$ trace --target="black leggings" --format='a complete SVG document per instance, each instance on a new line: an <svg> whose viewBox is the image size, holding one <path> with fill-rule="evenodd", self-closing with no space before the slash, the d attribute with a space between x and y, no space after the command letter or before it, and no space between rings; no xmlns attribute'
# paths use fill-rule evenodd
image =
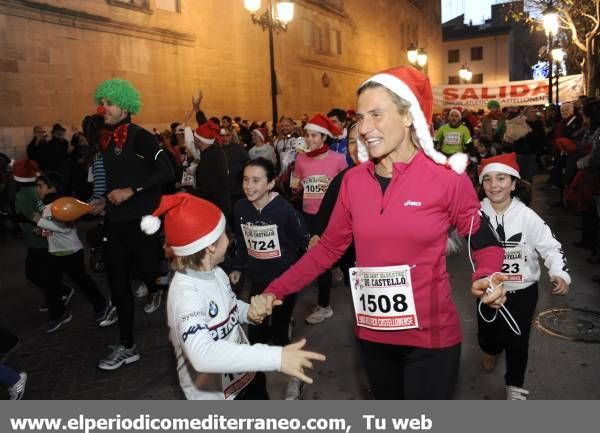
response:
<svg viewBox="0 0 600 433"><path fill-rule="evenodd" d="M107 245L105 252L105 261L107 274L113 302L117 309L121 343L127 347L131 347L134 343L133 333L134 313L134 301L130 283L130 277L133 266L135 267L137 274L151 291L156 290L156 280L160 273L161 244L158 233L149 236L141 231L138 220L123 222L106 222Z"/></svg>
<svg viewBox="0 0 600 433"><path fill-rule="evenodd" d="M44 296L46 306L49 312L51 320L61 317L65 312L65 307L60 297L66 289L60 282L56 283L52 278L51 266L52 258L47 249L43 248L34 248L28 247L25 263L25 273L28 280L41 289Z"/></svg>
<svg viewBox="0 0 600 433"><path fill-rule="evenodd" d="M507 299L504 305L509 311L519 326L521 333L519 337L509 327L505 320L499 314L493 322L487 324L478 313L478 339L480 348L486 353L492 355L497 355L506 350L506 365L505 384L514 386L522 387L527 366L529 341L532 320L538 297L538 284L535 283L525 289L507 293ZM482 312L488 321L493 315L495 310L483 305Z"/></svg>
<svg viewBox="0 0 600 433"><path fill-rule="evenodd" d="M267 344L271 343L278 346L284 346L290 343L288 333L289 325L296 299L296 293L285 298L282 305L275 307L272 314L260 325L249 325L248 330L248 337L251 344L260 343ZM270 282L264 282L252 281L250 292L250 296L254 296L263 292Z"/></svg>
<svg viewBox="0 0 600 433"><path fill-rule="evenodd" d="M368 379L374 398L378 400L427 399L452 399L458 371L461 343L447 348L433 349L383 344L363 340L359 340L362 358Z"/></svg>
<svg viewBox="0 0 600 433"><path fill-rule="evenodd" d="M106 300L98 288L94 281L87 272L84 263L84 253L82 249L72 254L61 256L55 256L50 253L51 261L51 271L53 284L60 288L63 273L69 277L83 293L86 298L90 303L96 313L102 311L106 306Z"/></svg>
<svg viewBox="0 0 600 433"><path fill-rule="evenodd" d="M318 288L318 305L322 307L326 307L330 305L330 295L332 284L332 273L331 268L324 272L319 276L317 280ZM309 214L307 213L303 213L306 222L311 236L317 234L317 226L318 224L316 215Z"/></svg>

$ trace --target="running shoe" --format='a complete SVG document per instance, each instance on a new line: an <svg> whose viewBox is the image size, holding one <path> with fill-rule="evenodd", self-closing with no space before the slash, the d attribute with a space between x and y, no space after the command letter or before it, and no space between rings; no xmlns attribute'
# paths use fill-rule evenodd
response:
<svg viewBox="0 0 600 433"><path fill-rule="evenodd" d="M97 313L95 319L98 326L102 327L106 327L111 325L117 322L118 318L115 305L114 307L110 301L109 301L104 309Z"/></svg>
<svg viewBox="0 0 600 433"><path fill-rule="evenodd" d="M316 324L320 323L329 318L333 316L333 311L331 306L323 307L317 305L309 316L306 317L305 322L308 324Z"/></svg>
<svg viewBox="0 0 600 433"><path fill-rule="evenodd" d="M51 320L50 321L46 327L45 331L46 333L50 333L54 332L59 329L62 325L71 321L72 320L72 316L70 312L69 311L65 311L63 315L55 319Z"/></svg>
<svg viewBox="0 0 600 433"><path fill-rule="evenodd" d="M153 293L150 298L150 302L145 305L144 308L144 312L148 313L149 314L159 309L161 303L162 297L162 290L157 290L157 292Z"/></svg>
<svg viewBox="0 0 600 433"><path fill-rule="evenodd" d="M304 388L304 384L301 380L294 377L289 380L287 384L285 395L285 400L301 400L303 396Z"/></svg>
<svg viewBox="0 0 600 433"><path fill-rule="evenodd" d="M527 400L527 396L529 393L529 391L525 389L516 386L512 386L508 385L507 387L506 385L507 396L507 400Z"/></svg>
<svg viewBox="0 0 600 433"><path fill-rule="evenodd" d="M134 296L137 298L141 298L147 296L148 292L148 289L145 283L140 280L134 280L134 283L138 283L137 287L134 292Z"/></svg>
<svg viewBox="0 0 600 433"><path fill-rule="evenodd" d="M27 379L27 374L24 372L19 373L20 379L12 386L8 388L9 400L22 400L25 390Z"/></svg>
<svg viewBox="0 0 600 433"><path fill-rule="evenodd" d="M132 363L137 361L141 358L134 344L130 349L121 344L116 345L110 345L111 353L105 358L100 360L97 367L104 370L115 370L119 368L123 365Z"/></svg>

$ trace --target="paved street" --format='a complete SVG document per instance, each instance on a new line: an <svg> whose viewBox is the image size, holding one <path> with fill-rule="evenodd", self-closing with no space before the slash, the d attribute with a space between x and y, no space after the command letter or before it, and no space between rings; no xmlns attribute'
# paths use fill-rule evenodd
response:
<svg viewBox="0 0 600 433"><path fill-rule="evenodd" d="M29 373L26 399L182 399L177 381L173 353L167 335L164 307L149 316L142 311L143 302L138 302L136 313L137 344L142 357L140 361L112 372L96 369L97 360L108 352L107 345L116 343L118 336L117 326L106 328L95 327L91 308L79 292L72 299L73 320L55 333L45 335L43 328L47 320L47 313L37 312L43 300L38 290L25 281L23 269L26 250L20 241L5 233L0 240L0 295L2 300L0 324L21 337L23 345L6 362ZM307 336L311 349L325 353L328 357L327 361L317 366L314 372L315 384L306 388L305 399L370 399L370 393L362 371L352 326L352 308L347 288L335 287L332 294L333 318L319 325L305 325L303 320L316 301L316 290L311 287L300 295L296 309L296 337ZM533 399L600 399L600 348L598 344L571 341L549 336L535 328L532 332L529 365L525 385ZM543 270L538 311L554 307L579 308L600 311L600 287L588 278L600 269L585 262L588 253L572 246L579 236L580 219L572 212L547 206L557 200L557 191L544 186L545 176L539 176L536 182L534 207L549 223L566 250L573 279L570 295L563 297L551 296L547 274ZM476 320L474 302L468 291L470 270L466 253L448 259L448 268L452 278L455 301L460 311L464 335L459 381L456 392L456 399L504 399L503 374L503 361L493 373L485 373L480 366L481 355L476 344ZM269 375L271 398L282 398L286 381L284 376L274 373ZM103 274L93 274L106 294L108 290ZM8 398L1 390L0 398Z"/></svg>

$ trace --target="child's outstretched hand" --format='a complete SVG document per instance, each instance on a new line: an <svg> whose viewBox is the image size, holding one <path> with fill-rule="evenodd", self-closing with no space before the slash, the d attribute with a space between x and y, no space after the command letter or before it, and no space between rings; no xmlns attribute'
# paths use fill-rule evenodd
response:
<svg viewBox="0 0 600 433"><path fill-rule="evenodd" d="M282 305L283 301L276 299L275 295L271 293L264 293L252 297L248 314L248 319L254 323L262 323L265 317L272 314L273 307L277 306ZM255 320L251 320L254 318Z"/></svg>
<svg viewBox="0 0 600 433"><path fill-rule="evenodd" d="M559 277L555 276L550 278L550 280L554 286L553 291L552 289L552 294L559 295L566 295L568 292L570 287L569 286L566 282L566 281Z"/></svg>
<svg viewBox="0 0 600 433"><path fill-rule="evenodd" d="M306 338L283 347L282 353L281 372L297 378L309 384L313 383L312 379L304 374L304 368L312 368L313 365L311 360L323 361L327 358L323 354L301 350L306 345Z"/></svg>

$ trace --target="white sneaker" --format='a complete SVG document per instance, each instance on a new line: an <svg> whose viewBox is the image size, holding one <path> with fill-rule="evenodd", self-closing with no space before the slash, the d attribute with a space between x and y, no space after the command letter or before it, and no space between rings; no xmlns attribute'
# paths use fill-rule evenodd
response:
<svg viewBox="0 0 600 433"><path fill-rule="evenodd" d="M12 386L8 388L9 400L21 400L24 394L27 380L27 374L24 372L19 373L20 379Z"/></svg>
<svg viewBox="0 0 600 433"><path fill-rule="evenodd" d="M148 314L152 313L157 310L160 306L162 297L162 290L159 290L153 294L152 295L149 303L147 303L144 307L144 312L148 313Z"/></svg>
<svg viewBox="0 0 600 433"><path fill-rule="evenodd" d="M134 292L134 296L137 298L141 298L147 296L148 292L148 289L144 282L140 280L133 280L133 283L138 285Z"/></svg>
<svg viewBox="0 0 600 433"><path fill-rule="evenodd" d="M301 400L303 396L304 386L304 382L296 378L291 378L287 384L285 396L284 400Z"/></svg>
<svg viewBox="0 0 600 433"><path fill-rule="evenodd" d="M525 389L515 386L506 386L507 396L507 400L527 400L527 396L529 393L529 391Z"/></svg>
<svg viewBox="0 0 600 433"><path fill-rule="evenodd" d="M309 316L306 317L305 322L308 324L315 324L320 323L329 318L333 316L333 311L331 306L323 307L317 305Z"/></svg>

